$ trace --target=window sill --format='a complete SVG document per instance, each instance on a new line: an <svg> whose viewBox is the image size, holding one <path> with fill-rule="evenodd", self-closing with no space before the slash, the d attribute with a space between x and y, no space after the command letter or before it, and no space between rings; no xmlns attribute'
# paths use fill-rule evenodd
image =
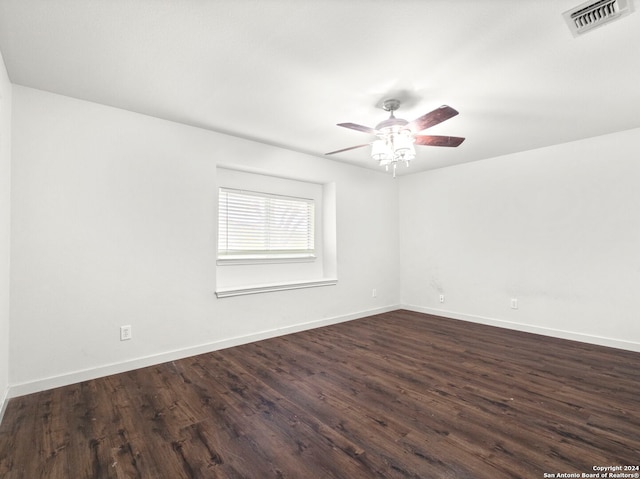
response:
<svg viewBox="0 0 640 479"><path fill-rule="evenodd" d="M217 298L221 298L269 292L317 287L337 285L337 279L323 279L323 280L282 283L246 286L229 288L221 288L215 291Z"/></svg>
<svg viewBox="0 0 640 479"><path fill-rule="evenodd" d="M218 266L237 265L270 264L297 263L309 262L313 262L317 259L315 255L285 256L278 257L278 256L257 256L250 257L252 256L236 257L218 258L216 262Z"/></svg>

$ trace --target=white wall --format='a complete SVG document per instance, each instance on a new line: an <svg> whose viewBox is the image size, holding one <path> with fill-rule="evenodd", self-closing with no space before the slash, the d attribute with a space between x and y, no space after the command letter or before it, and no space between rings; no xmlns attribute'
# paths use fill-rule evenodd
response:
<svg viewBox="0 0 640 479"><path fill-rule="evenodd" d="M14 85L11 320L11 395L19 394L286 332L357 317L398 306L399 282L397 182L388 175L207 131ZM214 296L216 276L216 168L218 164L323 183L335 182L337 207L338 285L220 299ZM132 324L133 340L119 342L119 325ZM376 288L379 296L372 298L372 288Z"/></svg>
<svg viewBox="0 0 640 479"><path fill-rule="evenodd" d="M9 382L9 317L10 307L9 303L10 283L10 221L11 161L11 125L12 89L1 53L0 54L0 420L5 404Z"/></svg>
<svg viewBox="0 0 640 479"><path fill-rule="evenodd" d="M400 216L402 303L415 310L557 336L640 351L640 322L637 317L640 276L640 223L637 216L640 203L640 128L618 133L405 177L400 180ZM518 298L519 310L510 309L510 298ZM445 294L445 303L439 303L439 294Z"/></svg>

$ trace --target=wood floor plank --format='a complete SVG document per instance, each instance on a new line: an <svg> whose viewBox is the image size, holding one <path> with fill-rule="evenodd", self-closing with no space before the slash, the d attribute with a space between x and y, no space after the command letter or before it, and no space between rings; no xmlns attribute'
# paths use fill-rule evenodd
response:
<svg viewBox="0 0 640 479"><path fill-rule="evenodd" d="M317 478L328 479L415 478L498 479L543 477L544 473L589 473L594 465L637 465L640 458L640 354L431 316L402 310L232 348L9 400L0 432L0 475L3 479L134 478L167 479L215 478Z"/></svg>

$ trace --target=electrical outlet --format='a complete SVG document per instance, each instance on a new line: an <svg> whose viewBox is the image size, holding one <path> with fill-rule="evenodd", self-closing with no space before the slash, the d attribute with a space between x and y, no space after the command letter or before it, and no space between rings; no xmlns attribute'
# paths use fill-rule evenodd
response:
<svg viewBox="0 0 640 479"><path fill-rule="evenodd" d="M131 325L125 325L120 327L120 340L123 341L132 339L132 330Z"/></svg>
<svg viewBox="0 0 640 479"><path fill-rule="evenodd" d="M376 289L372 289L372 298L376 298L377 296L377 291Z"/></svg>
<svg viewBox="0 0 640 479"><path fill-rule="evenodd" d="M444 303L445 302L445 298L444 294L440 294L439 297L439 301L440 303Z"/></svg>
<svg viewBox="0 0 640 479"><path fill-rule="evenodd" d="M518 309L518 299L516 298L511 298L511 309Z"/></svg>

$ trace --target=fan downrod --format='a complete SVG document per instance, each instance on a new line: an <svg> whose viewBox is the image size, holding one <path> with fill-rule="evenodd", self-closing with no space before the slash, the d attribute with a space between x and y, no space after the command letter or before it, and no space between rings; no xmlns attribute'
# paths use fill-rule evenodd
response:
<svg viewBox="0 0 640 479"><path fill-rule="evenodd" d="M395 117L394 112L399 108L400 104L400 100L394 99L388 99L383 102L383 109L390 112L390 117L378 124L375 128L378 132L387 128L402 127L406 126L409 122L406 120Z"/></svg>

